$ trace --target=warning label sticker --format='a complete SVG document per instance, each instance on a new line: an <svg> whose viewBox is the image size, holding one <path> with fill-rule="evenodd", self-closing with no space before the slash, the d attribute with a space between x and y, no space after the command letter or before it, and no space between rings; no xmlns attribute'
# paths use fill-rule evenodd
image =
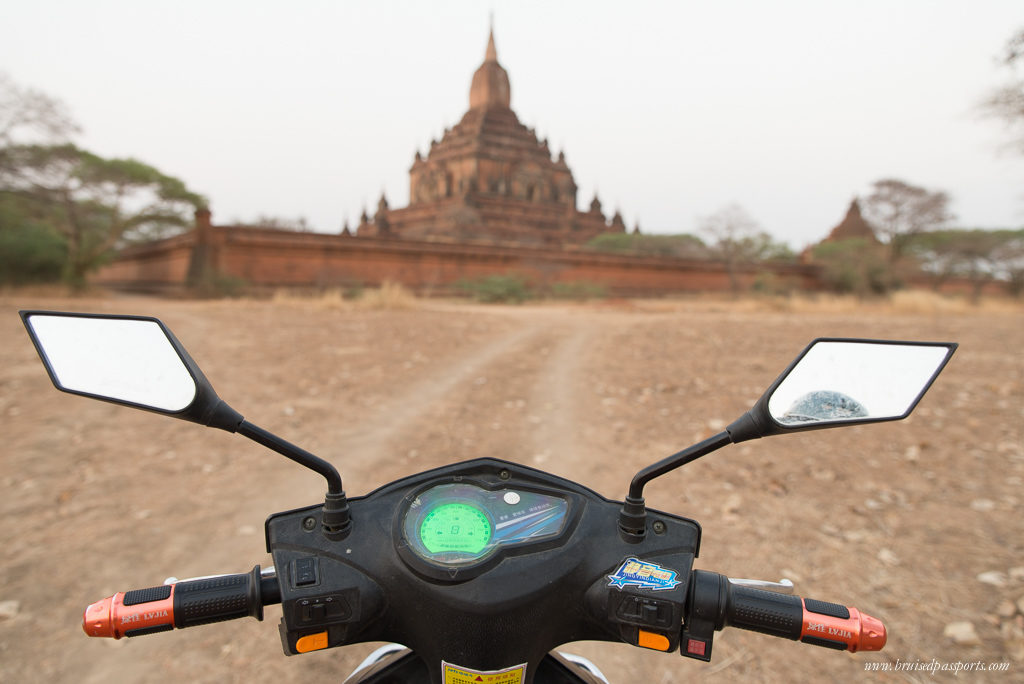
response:
<svg viewBox="0 0 1024 684"><path fill-rule="evenodd" d="M443 684L521 684L525 679L526 663L498 670L482 671L466 668L442 661Z"/></svg>

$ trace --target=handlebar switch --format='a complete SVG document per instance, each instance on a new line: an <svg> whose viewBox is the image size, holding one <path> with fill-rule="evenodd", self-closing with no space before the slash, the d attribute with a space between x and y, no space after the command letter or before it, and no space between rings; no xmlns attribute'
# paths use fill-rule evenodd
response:
<svg viewBox="0 0 1024 684"><path fill-rule="evenodd" d="M672 553L655 557L629 556L612 567L595 582L587 594L594 614L607 624L617 629L619 639L632 645L664 652L673 652L679 645L679 626L682 622L688 587L687 583L677 578L688 576L694 556L689 553Z"/></svg>
<svg viewBox="0 0 1024 684"><path fill-rule="evenodd" d="M718 623L718 619L726 600L724 588L719 580L720 576L700 570L692 572L688 604L680 639L680 655L708 662L711 661L714 632L721 627Z"/></svg>
<svg viewBox="0 0 1024 684"><path fill-rule="evenodd" d="M680 652L682 656L709 662L711 658L714 630L710 623L700 622L700 625L689 625L682 630L680 642Z"/></svg>
<svg viewBox="0 0 1024 684"><path fill-rule="evenodd" d="M674 609L673 602L629 594L621 596L616 612L616 616L632 623L657 628L668 629L673 623Z"/></svg>
<svg viewBox="0 0 1024 684"><path fill-rule="evenodd" d="M318 584L318 559L314 556L307 556L298 558L294 560L291 574L296 587L300 587Z"/></svg>
<svg viewBox="0 0 1024 684"><path fill-rule="evenodd" d="M294 522L307 516L308 509L302 509L287 516L271 518L268 523L275 565L280 571L279 582L282 609L279 629L284 653L291 656L368 640L362 633L384 610L384 597L379 585L352 565L326 555L316 555L315 548L302 544L307 541L305 527Z"/></svg>
<svg viewBox="0 0 1024 684"><path fill-rule="evenodd" d="M352 596L347 597L343 594L333 594L321 596L312 596L296 600L291 604L293 623L303 626L328 624L328 622L345 621L351 618L353 611L349 598L356 598Z"/></svg>

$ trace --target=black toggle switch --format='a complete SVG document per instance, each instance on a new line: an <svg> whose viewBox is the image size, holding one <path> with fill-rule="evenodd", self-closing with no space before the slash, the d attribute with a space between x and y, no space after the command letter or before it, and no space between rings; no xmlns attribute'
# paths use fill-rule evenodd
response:
<svg viewBox="0 0 1024 684"><path fill-rule="evenodd" d="M318 580L317 575L317 559L314 557L305 557L294 560L294 583L296 587L316 584Z"/></svg>

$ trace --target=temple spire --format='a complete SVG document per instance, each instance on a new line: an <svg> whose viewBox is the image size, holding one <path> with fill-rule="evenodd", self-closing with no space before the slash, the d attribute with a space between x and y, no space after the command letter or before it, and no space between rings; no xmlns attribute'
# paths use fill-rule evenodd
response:
<svg viewBox="0 0 1024 684"><path fill-rule="evenodd" d="M497 58L493 32L493 16L492 18L488 41L485 54L485 62L497 62Z"/></svg>
<svg viewBox="0 0 1024 684"><path fill-rule="evenodd" d="M508 75L504 68L498 63L492 26L489 32L489 36L483 64L477 69L473 76L470 93L470 109L479 108L485 109L498 108L510 109L510 88Z"/></svg>

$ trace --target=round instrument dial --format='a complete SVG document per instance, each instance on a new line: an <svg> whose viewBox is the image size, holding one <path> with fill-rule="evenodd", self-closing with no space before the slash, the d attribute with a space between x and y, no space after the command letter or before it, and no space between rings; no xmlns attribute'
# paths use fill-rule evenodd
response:
<svg viewBox="0 0 1024 684"><path fill-rule="evenodd" d="M486 513L476 506L461 502L450 502L437 505L425 515L420 526L419 536L425 548L431 553L454 553L474 555L481 553L487 546L493 534L492 524Z"/></svg>

